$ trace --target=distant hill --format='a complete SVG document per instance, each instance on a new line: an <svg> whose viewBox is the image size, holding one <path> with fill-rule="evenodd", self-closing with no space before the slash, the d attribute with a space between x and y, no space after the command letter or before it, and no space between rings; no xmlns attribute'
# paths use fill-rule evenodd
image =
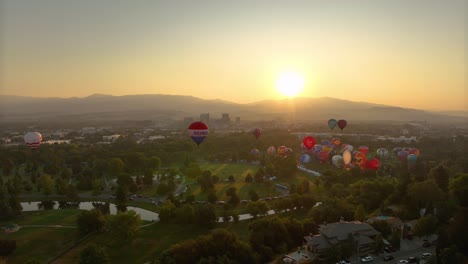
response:
<svg viewBox="0 0 468 264"><path fill-rule="evenodd" d="M241 104L220 100L207 100L190 96L156 94L115 96L100 94L96 94L81 98L74 97L70 98L42 98L0 95L0 121L53 120L69 119L82 120L124 120L133 119L137 120L163 118L176 119L181 119L185 117L197 117L202 113L209 113L214 118L219 118L222 113L229 113L231 117L240 116L242 120L267 120L277 118L288 118L293 114L296 120L325 120L331 118L354 120L386 120L401 121L464 122L468 121L468 115L457 112L446 112L440 113L361 102L357 102L326 97L322 98L301 98L278 100L269 100L246 104Z"/></svg>

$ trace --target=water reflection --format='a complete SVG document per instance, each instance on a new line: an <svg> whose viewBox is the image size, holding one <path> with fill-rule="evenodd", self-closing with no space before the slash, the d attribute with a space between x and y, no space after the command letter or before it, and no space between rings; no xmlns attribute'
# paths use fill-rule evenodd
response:
<svg viewBox="0 0 468 264"><path fill-rule="evenodd" d="M132 210L139 214L142 220L151 221L159 221L159 215L156 213L151 211L136 207L128 206L116 206L116 204L99 202L95 201L91 202L64 202L52 201L48 200L46 201L26 202L22 202L21 205L23 207L23 211L33 211L44 210L61 209L65 209L72 208L70 209L90 210L95 208L101 210L105 214L111 214L115 215L119 211L123 211Z"/></svg>

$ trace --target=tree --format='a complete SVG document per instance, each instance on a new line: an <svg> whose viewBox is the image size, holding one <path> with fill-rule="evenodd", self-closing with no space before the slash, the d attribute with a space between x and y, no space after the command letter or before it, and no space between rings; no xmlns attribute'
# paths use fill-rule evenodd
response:
<svg viewBox="0 0 468 264"><path fill-rule="evenodd" d="M266 215L269 209L268 205L266 202L262 201L257 201L255 202L249 202L247 205L247 212L252 215L254 219L258 216L261 215Z"/></svg>
<svg viewBox="0 0 468 264"><path fill-rule="evenodd" d="M260 200L259 199L259 197L256 191L252 189L252 190L249 191L250 200L255 202L256 201Z"/></svg>
<svg viewBox="0 0 468 264"><path fill-rule="evenodd" d="M420 236L425 236L434 233L437 226L437 220L434 216L430 215L426 215L418 220L414 228L414 231L415 235Z"/></svg>
<svg viewBox="0 0 468 264"><path fill-rule="evenodd" d="M377 220L369 224L382 234L383 237L386 237L391 234L392 231L390 226L386 221L382 220Z"/></svg>
<svg viewBox="0 0 468 264"><path fill-rule="evenodd" d="M253 178L251 174L249 173L248 173L245 178L245 182L247 183L251 183L253 180Z"/></svg>
<svg viewBox="0 0 468 264"><path fill-rule="evenodd" d="M149 186L151 186L153 183L153 172L149 169L145 171L143 179L143 184Z"/></svg>
<svg viewBox="0 0 468 264"><path fill-rule="evenodd" d="M103 185L102 180L98 179L94 179L96 180L93 180L92 184L93 188L92 193L93 196L96 196L102 193Z"/></svg>
<svg viewBox="0 0 468 264"><path fill-rule="evenodd" d="M161 205L160 209L159 214L160 221L163 223L167 223L171 221L175 214L175 210L176 208L174 204L169 200L167 200Z"/></svg>
<svg viewBox="0 0 468 264"><path fill-rule="evenodd" d="M212 183L215 184L219 182L219 177L217 175L213 175L212 178Z"/></svg>
<svg viewBox="0 0 468 264"><path fill-rule="evenodd" d="M83 250L80 255L80 264L104 264L109 263L109 259L106 249L98 246L94 244L88 246L84 249Z"/></svg>
<svg viewBox="0 0 468 264"><path fill-rule="evenodd" d="M214 206L210 204L200 204L202 205L198 205L195 209L195 218L197 223L201 226L209 227L213 227L215 224L217 219Z"/></svg>
<svg viewBox="0 0 468 264"><path fill-rule="evenodd" d="M80 198L79 197L78 191L75 185L73 185L71 184L67 186L66 193L66 198L72 201L79 201Z"/></svg>
<svg viewBox="0 0 468 264"><path fill-rule="evenodd" d="M151 169L155 170L159 169L161 164L161 160L160 158L156 156L153 156L147 160L147 167Z"/></svg>
<svg viewBox="0 0 468 264"><path fill-rule="evenodd" d="M461 207L468 207L468 173L462 173L464 174L459 174L454 177L450 182L449 187L451 193L458 201Z"/></svg>
<svg viewBox="0 0 468 264"><path fill-rule="evenodd" d="M67 185L66 181L63 178L59 177L55 180L55 185L56 193L60 195L65 195L66 191Z"/></svg>
<svg viewBox="0 0 468 264"><path fill-rule="evenodd" d="M99 232L103 231L105 227L107 222L105 217L100 210L96 209L91 209L93 210L86 211L82 211L80 215L78 216L77 220L78 230L79 230L81 234L86 234L94 232Z"/></svg>
<svg viewBox="0 0 468 264"><path fill-rule="evenodd" d="M126 187L122 186L119 185L116 190L115 197L116 195L116 203L119 205L123 205L127 204L128 198L128 190Z"/></svg>
<svg viewBox="0 0 468 264"><path fill-rule="evenodd" d="M240 203L240 199L237 194L237 191L235 187L231 187L226 190L226 195L230 197L228 201L228 204L234 207L238 205Z"/></svg>
<svg viewBox="0 0 468 264"><path fill-rule="evenodd" d="M140 225L141 220L139 215L133 210L130 210L126 212L119 212L114 216L110 218L109 225L109 230L113 237L117 241L127 242L132 240L136 233Z"/></svg>
<svg viewBox="0 0 468 264"><path fill-rule="evenodd" d="M108 172L113 175L117 175L121 173L122 172L125 165L125 163L119 158L113 158L109 160L108 167Z"/></svg>
<svg viewBox="0 0 468 264"><path fill-rule="evenodd" d="M396 231L392 232L392 234L390 238L390 243L395 249L399 249L400 247L400 233L399 231Z"/></svg>
<svg viewBox="0 0 468 264"><path fill-rule="evenodd" d="M443 191L439 188L433 180L426 180L426 181L414 183L408 189L408 195L415 206L419 208L427 207L428 206L444 199L444 195Z"/></svg>
<svg viewBox="0 0 468 264"><path fill-rule="evenodd" d="M384 250L385 245L383 241L383 239L381 235L378 235L375 240L374 248L374 252L378 255L380 253Z"/></svg>
<svg viewBox="0 0 468 264"><path fill-rule="evenodd" d="M210 191L207 196L207 201L212 204L215 204L218 199L217 195L216 195L215 191Z"/></svg>
<svg viewBox="0 0 468 264"><path fill-rule="evenodd" d="M16 248L16 240L6 240L2 239L1 241L0 239L0 256L8 256L14 252Z"/></svg>
<svg viewBox="0 0 468 264"><path fill-rule="evenodd" d="M354 219L359 221L363 221L366 217L367 214L366 213L363 205L361 203L356 209L355 213L354 214Z"/></svg>
<svg viewBox="0 0 468 264"><path fill-rule="evenodd" d="M231 183L235 181L235 179L233 175L230 175L228 178L229 182L231 182Z"/></svg>
<svg viewBox="0 0 468 264"><path fill-rule="evenodd" d="M254 180L256 183L260 183L263 182L263 178L265 174L264 170L261 168L259 168L255 174L254 176Z"/></svg>
<svg viewBox="0 0 468 264"><path fill-rule="evenodd" d="M51 177L50 175L45 174L40 177L39 182L40 188L41 188L44 195L48 196L53 193L54 181Z"/></svg>
<svg viewBox="0 0 468 264"><path fill-rule="evenodd" d="M443 166L444 165L439 165L438 167L434 168L430 171L430 175L432 179L433 178L438 186L442 191L446 192L448 191L449 181L449 176L448 169Z"/></svg>

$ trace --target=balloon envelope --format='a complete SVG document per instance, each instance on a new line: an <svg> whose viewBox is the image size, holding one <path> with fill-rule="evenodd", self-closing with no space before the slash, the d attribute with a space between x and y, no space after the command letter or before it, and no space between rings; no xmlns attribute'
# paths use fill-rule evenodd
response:
<svg viewBox="0 0 468 264"><path fill-rule="evenodd" d="M408 155L409 155L409 152L405 151L406 150L402 150L398 152L398 158L400 161L404 161L406 160Z"/></svg>
<svg viewBox="0 0 468 264"><path fill-rule="evenodd" d="M316 141L314 137L310 136L306 136L305 138L304 136L303 143L304 147L309 150L310 149L314 147L316 143Z"/></svg>
<svg viewBox="0 0 468 264"><path fill-rule="evenodd" d="M340 155L334 155L332 158L332 162L336 167L341 168L343 164L343 160L344 160L342 156Z"/></svg>
<svg viewBox="0 0 468 264"><path fill-rule="evenodd" d="M390 155L389 156L389 151L385 148L379 148L376 152L377 156L381 159L383 160L388 159Z"/></svg>
<svg viewBox="0 0 468 264"><path fill-rule="evenodd" d="M287 150L285 149L288 149L284 146L279 146L277 149L277 151L278 155L282 156L286 155Z"/></svg>
<svg viewBox="0 0 468 264"><path fill-rule="evenodd" d="M347 144L343 144L341 148L342 152L345 152L343 151L348 150L349 152L353 152L353 148L354 149L352 145Z"/></svg>
<svg viewBox="0 0 468 264"><path fill-rule="evenodd" d="M341 144L341 142L340 138L333 138L332 141L331 141L334 146L337 147Z"/></svg>
<svg viewBox="0 0 468 264"><path fill-rule="evenodd" d="M258 139L261 135L261 130L258 128L257 128L252 131L254 132L252 132L256 139Z"/></svg>
<svg viewBox="0 0 468 264"><path fill-rule="evenodd" d="M350 163L352 159L352 155L350 151L346 149L343 153L343 161L345 165L351 164Z"/></svg>
<svg viewBox="0 0 468 264"><path fill-rule="evenodd" d="M368 161L367 162L367 168L370 169L374 170L378 170L378 169L380 165L380 161L378 159L374 158Z"/></svg>
<svg viewBox="0 0 468 264"><path fill-rule="evenodd" d="M267 152L268 154L273 156L274 155L276 154L276 148L274 146L270 146L267 150Z"/></svg>
<svg viewBox="0 0 468 264"><path fill-rule="evenodd" d="M300 158L300 162L303 163L307 163L311 162L311 157L307 154L302 154Z"/></svg>
<svg viewBox="0 0 468 264"><path fill-rule="evenodd" d="M364 153L366 156L369 151L369 147L367 146L359 146L358 150L360 151L358 152Z"/></svg>
<svg viewBox="0 0 468 264"><path fill-rule="evenodd" d="M189 135L196 144L198 145L203 142L203 141L206 137L208 134L208 127L205 123L198 121L197 122L193 122L188 128Z"/></svg>
<svg viewBox="0 0 468 264"><path fill-rule="evenodd" d="M35 149L40 146L40 144L42 140L42 135L38 132L29 132L24 135L24 140L27 146L31 148L31 149Z"/></svg>
<svg viewBox="0 0 468 264"><path fill-rule="evenodd" d="M327 161L329 158L329 153L322 150L322 152L321 150L318 154L318 157L321 162Z"/></svg>
<svg viewBox="0 0 468 264"><path fill-rule="evenodd" d="M347 123L347 121L342 119L337 122L339 128L342 130L346 127Z"/></svg>
<svg viewBox="0 0 468 264"><path fill-rule="evenodd" d="M328 126L332 129L334 129L336 127L337 123L336 119L332 119L334 118L328 120Z"/></svg>

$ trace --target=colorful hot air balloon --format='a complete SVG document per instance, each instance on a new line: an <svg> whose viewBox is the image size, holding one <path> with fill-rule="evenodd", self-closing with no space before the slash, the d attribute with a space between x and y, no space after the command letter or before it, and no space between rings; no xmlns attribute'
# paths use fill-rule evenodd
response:
<svg viewBox="0 0 468 264"><path fill-rule="evenodd" d="M358 151L364 153L366 156L369 151L369 147L367 146L361 145L363 146L359 146Z"/></svg>
<svg viewBox="0 0 468 264"><path fill-rule="evenodd" d="M342 156L340 155L334 155L332 158L332 162L336 167L341 168L343 165L343 160L344 160Z"/></svg>
<svg viewBox="0 0 468 264"><path fill-rule="evenodd" d="M285 156L287 151L287 148L284 146L279 146L277 149L277 151L278 155L283 156Z"/></svg>
<svg viewBox="0 0 468 264"><path fill-rule="evenodd" d="M343 153L346 149L347 150L351 153L352 153L354 148L353 147L353 146L348 144L344 144L341 146L341 150Z"/></svg>
<svg viewBox="0 0 468 264"><path fill-rule="evenodd" d="M394 147L396 148L393 148L392 152L397 156L398 156L398 153L403 150L403 149L399 147Z"/></svg>
<svg viewBox="0 0 468 264"><path fill-rule="evenodd" d="M203 141L206 137L208 134L208 127L205 123L198 121L197 122L193 122L188 128L189 135L196 144L198 145L203 142Z"/></svg>
<svg viewBox="0 0 468 264"><path fill-rule="evenodd" d="M398 159L403 162L404 161L406 160L408 155L409 155L409 152L404 150L402 150L398 152Z"/></svg>
<svg viewBox="0 0 468 264"><path fill-rule="evenodd" d="M412 154L417 155L415 156L419 157L420 153L419 149L415 148L411 148L413 149L410 149L409 153Z"/></svg>
<svg viewBox="0 0 468 264"><path fill-rule="evenodd" d="M350 151L346 149L343 153L343 161L345 165L349 165L352 160L352 155Z"/></svg>
<svg viewBox="0 0 468 264"><path fill-rule="evenodd" d="M274 156L276 153L276 148L274 146L270 146L267 150L267 153L272 156Z"/></svg>
<svg viewBox="0 0 468 264"><path fill-rule="evenodd" d="M326 145L331 145L331 142L328 140L322 140L321 143L321 145L325 146Z"/></svg>
<svg viewBox="0 0 468 264"><path fill-rule="evenodd" d="M255 157L259 156L260 154L260 150L259 150L255 148L251 150L250 153Z"/></svg>
<svg viewBox="0 0 468 264"><path fill-rule="evenodd" d="M341 131L346 127L347 123L347 121L343 119L342 119L337 122L338 126L341 130Z"/></svg>
<svg viewBox="0 0 468 264"><path fill-rule="evenodd" d="M307 163L311 162L311 157L307 154L302 154L300 158L300 162L304 164Z"/></svg>
<svg viewBox="0 0 468 264"><path fill-rule="evenodd" d="M314 152L317 151L321 151L323 147L323 146L319 144L315 144L314 148Z"/></svg>
<svg viewBox="0 0 468 264"><path fill-rule="evenodd" d="M24 135L24 140L27 146L32 149L35 149L39 147L41 143L42 139L42 135L38 132L29 132Z"/></svg>
<svg viewBox="0 0 468 264"><path fill-rule="evenodd" d="M329 153L334 149L332 147L328 145L324 145L322 148L322 151L324 151L328 153Z"/></svg>
<svg viewBox="0 0 468 264"><path fill-rule="evenodd" d="M414 168L416 164L416 162L418 158L415 154L409 154L408 156L407 154L408 169L410 169L410 170Z"/></svg>
<svg viewBox="0 0 468 264"><path fill-rule="evenodd" d="M254 132L252 132L256 139L258 139L261 135L261 130L258 128L257 128L252 131Z"/></svg>
<svg viewBox="0 0 468 264"><path fill-rule="evenodd" d="M329 153L322 150L322 152L321 150L318 154L318 158L322 163L328 160L329 158Z"/></svg>
<svg viewBox="0 0 468 264"><path fill-rule="evenodd" d="M385 160L389 158L390 157L389 152L386 148L379 148L376 152L377 156L382 160Z"/></svg>
<svg viewBox="0 0 468 264"><path fill-rule="evenodd" d="M305 138L304 136L303 142L302 142L305 148L309 150L315 146L316 142L315 138L311 136L306 136Z"/></svg>
<svg viewBox="0 0 468 264"><path fill-rule="evenodd" d="M337 123L336 119L332 119L334 118L328 120L328 126L331 128L329 129L334 129L337 124Z"/></svg>
<svg viewBox="0 0 468 264"><path fill-rule="evenodd" d="M367 165L367 158L365 154L361 152L357 151L354 156L357 164L358 164L361 169L365 169Z"/></svg>
<svg viewBox="0 0 468 264"><path fill-rule="evenodd" d="M341 142L340 138L333 138L331 142L335 147L338 147L341 143Z"/></svg>
<svg viewBox="0 0 468 264"><path fill-rule="evenodd" d="M374 158L368 161L367 162L366 166L368 169L377 170L378 170L378 169L380 165L380 161L376 158Z"/></svg>

